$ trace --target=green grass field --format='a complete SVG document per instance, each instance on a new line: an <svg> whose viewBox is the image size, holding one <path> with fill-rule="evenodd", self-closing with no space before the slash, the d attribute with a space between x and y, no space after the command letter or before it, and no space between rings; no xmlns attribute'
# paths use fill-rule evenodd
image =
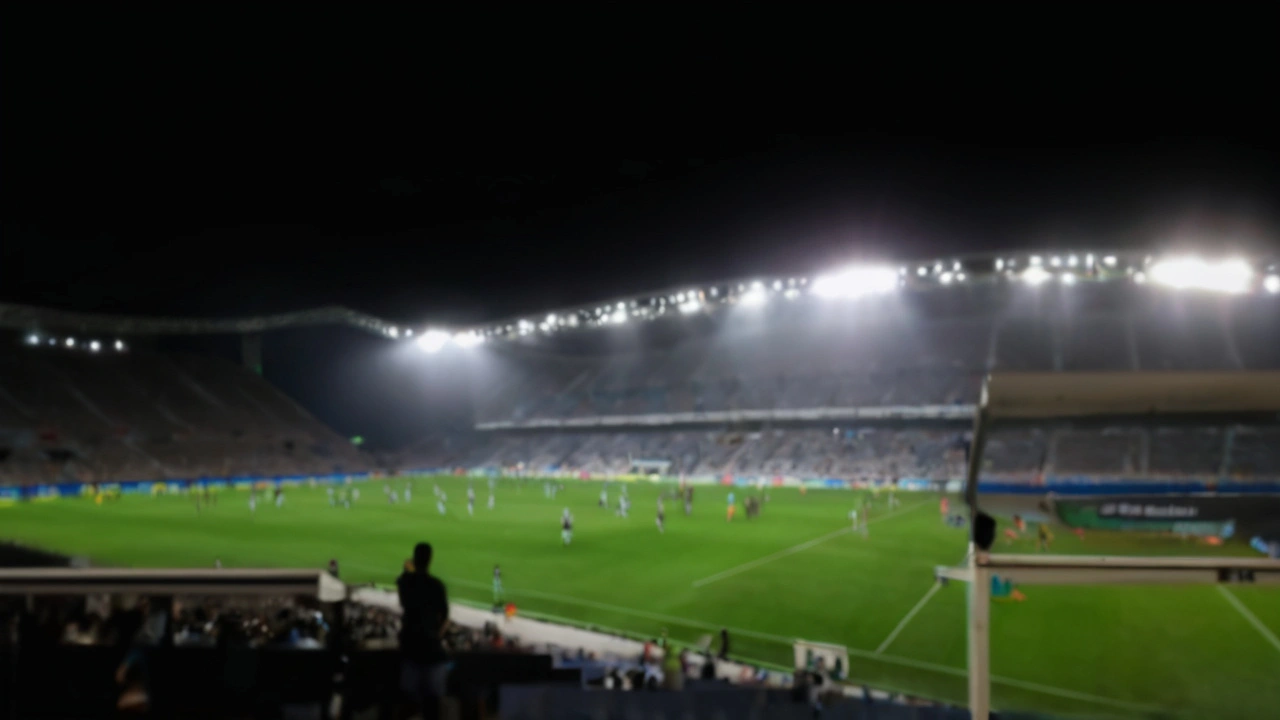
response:
<svg viewBox="0 0 1280 720"><path fill-rule="evenodd" d="M417 540L428 540L436 547L435 571L458 600L489 603L492 565L503 566L507 596L522 612L652 636L665 628L679 641L691 642L728 626L735 656L790 667L795 637L849 646L852 679L961 704L965 697L965 586L956 583L934 590L933 567L958 563L965 552L965 532L940 522L937 496L900 493L901 507L890 511L880 499L873 505L868 537L847 532L853 492L774 489L760 519L724 521L727 487L698 487L692 517L669 501L666 534L656 532L654 502L662 485L631 484L632 512L628 520L596 507L600 484L569 480L557 500L545 499L541 481L502 480L498 485L496 510L486 509L487 484L478 480L476 516L467 516L464 479L417 478L412 504L387 504L379 482L362 485L363 500L350 510L329 507L324 489L292 488L282 509L263 502L251 516L245 492L223 491L216 507L197 512L190 498L130 496L101 506L81 498L0 508L0 538L87 556L103 565L207 567L220 557L225 566L320 567L336 556L348 582L392 582ZM993 697L995 706L1087 716L1274 717L1280 701L1280 594L1272 587L1027 587L1027 602L992 606ZM1094 533L1082 540L1059 531L1054 553L1253 554L1241 544L1209 549L1176 541ZM565 506L576 515L573 545L562 547L557 519ZM438 515L431 491L436 481L449 493L448 515ZM1034 550L1025 539L1014 550Z"/></svg>

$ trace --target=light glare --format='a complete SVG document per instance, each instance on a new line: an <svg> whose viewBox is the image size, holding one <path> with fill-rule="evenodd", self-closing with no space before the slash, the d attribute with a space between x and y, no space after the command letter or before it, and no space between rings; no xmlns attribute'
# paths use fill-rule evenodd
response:
<svg viewBox="0 0 1280 720"><path fill-rule="evenodd" d="M1225 293L1241 293L1248 290L1253 276L1252 268L1242 259L1230 259L1219 261L1208 261L1195 257L1178 258L1163 259L1153 264L1149 270L1149 275L1154 282L1178 289L1194 289Z"/></svg>
<svg viewBox="0 0 1280 720"><path fill-rule="evenodd" d="M438 352L446 345L450 338L449 334L441 330L435 330L429 329L424 332L416 341L419 347L424 351L430 354Z"/></svg>
<svg viewBox="0 0 1280 720"><path fill-rule="evenodd" d="M1025 270L1022 274L1022 279L1030 285L1037 286L1047 281L1051 278L1051 274L1038 265L1034 265Z"/></svg>
<svg viewBox="0 0 1280 720"><path fill-rule="evenodd" d="M458 333L453 336L453 342L461 348L466 349L472 348L484 342L484 337L475 331Z"/></svg>
<svg viewBox="0 0 1280 720"><path fill-rule="evenodd" d="M882 267L854 267L814 279L813 292L821 297L832 298L856 298L870 295L887 293L895 290L898 284L897 274L892 268Z"/></svg>
<svg viewBox="0 0 1280 720"><path fill-rule="evenodd" d="M1266 291L1273 294L1280 293L1280 276L1274 275L1269 275L1264 279L1263 286Z"/></svg>

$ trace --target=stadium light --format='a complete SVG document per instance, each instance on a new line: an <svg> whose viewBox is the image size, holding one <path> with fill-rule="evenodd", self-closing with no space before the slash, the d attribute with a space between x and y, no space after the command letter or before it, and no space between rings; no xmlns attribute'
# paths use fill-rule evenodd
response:
<svg viewBox="0 0 1280 720"><path fill-rule="evenodd" d="M456 333L452 339L455 344L461 348L466 349L472 348L484 342L484 337L473 331Z"/></svg>
<svg viewBox="0 0 1280 720"><path fill-rule="evenodd" d="M429 354L433 354L439 352L446 344L450 338L449 334L441 330L428 329L416 341L418 345L421 349Z"/></svg>
<svg viewBox="0 0 1280 720"><path fill-rule="evenodd" d="M623 324L627 322L628 318L626 312L623 310L619 310L612 314L609 319L615 324Z"/></svg>
<svg viewBox="0 0 1280 720"><path fill-rule="evenodd" d="M997 258L995 262L995 269L998 271L1002 271L1004 268L1004 260L1001 258Z"/></svg>
<svg viewBox="0 0 1280 720"><path fill-rule="evenodd" d="M114 347L117 352L122 352L126 349L125 344L122 340L117 339L114 344Z"/></svg>
<svg viewBox="0 0 1280 720"><path fill-rule="evenodd" d="M1252 280L1253 270L1243 259L1230 259L1219 261L1208 261L1195 257L1161 259L1150 266L1149 273L1154 282L1177 289L1194 289L1225 293L1241 293L1247 291Z"/></svg>
<svg viewBox="0 0 1280 720"><path fill-rule="evenodd" d="M34 333L27 336L26 341L28 345L38 345L40 341L40 337Z"/></svg>
<svg viewBox="0 0 1280 720"><path fill-rule="evenodd" d="M679 308L682 314L690 314L698 312L702 307L701 301L691 294L691 296L689 300L680 304Z"/></svg>
<svg viewBox="0 0 1280 720"><path fill-rule="evenodd" d="M1077 256L1073 254L1068 257L1067 263L1068 267L1075 268L1078 264L1078 260Z"/></svg>
<svg viewBox="0 0 1280 720"><path fill-rule="evenodd" d="M854 298L890 292L896 289L898 284L897 274L892 268L882 267L853 267L829 275L818 277L813 284L813 292L821 297L832 298Z"/></svg>
<svg viewBox="0 0 1280 720"><path fill-rule="evenodd" d="M1076 281L1076 276L1074 273L1066 272L1061 275L1061 281L1064 285L1071 286L1075 285Z"/></svg>
<svg viewBox="0 0 1280 720"><path fill-rule="evenodd" d="M1264 289L1268 292L1274 294L1280 293L1280 276L1276 275L1269 275L1264 279L1263 284Z"/></svg>
<svg viewBox="0 0 1280 720"><path fill-rule="evenodd" d="M101 347L100 341L94 340L89 343L89 347L90 351L96 353L100 351Z"/></svg>
<svg viewBox="0 0 1280 720"><path fill-rule="evenodd" d="M414 332L411 328L405 330L406 337L411 338L414 336Z"/></svg>
<svg viewBox="0 0 1280 720"><path fill-rule="evenodd" d="M927 267L922 266L917 269L917 276L922 277L926 276L928 272Z"/></svg>
<svg viewBox="0 0 1280 720"><path fill-rule="evenodd" d="M795 288L788 288L784 293L784 298L788 300L794 300L800 296L800 291Z"/></svg>
<svg viewBox="0 0 1280 720"><path fill-rule="evenodd" d="M1113 267L1117 264L1117 260L1116 256L1112 255L1108 255L1103 259L1104 264L1109 267Z"/></svg>
<svg viewBox="0 0 1280 720"><path fill-rule="evenodd" d="M1034 286L1040 285L1047 281L1051 278L1051 274L1037 264L1033 264L1033 266L1026 269L1022 274L1022 279L1027 283Z"/></svg>
<svg viewBox="0 0 1280 720"><path fill-rule="evenodd" d="M1057 256L1052 256L1050 263L1052 267L1060 267L1062 263L1061 258Z"/></svg>
<svg viewBox="0 0 1280 720"><path fill-rule="evenodd" d="M68 337L65 342L66 347L71 348L75 347L76 342L73 337Z"/></svg>
<svg viewBox="0 0 1280 720"><path fill-rule="evenodd" d="M395 326L391 326L387 331L391 338L398 338L400 333L399 329Z"/></svg>
<svg viewBox="0 0 1280 720"><path fill-rule="evenodd" d="M953 280L955 276L952 272L948 271L942 273L939 277L939 281L944 285L949 285Z"/></svg>
<svg viewBox="0 0 1280 720"><path fill-rule="evenodd" d="M739 303L747 307L759 307L767 303L768 296L763 287L758 283L754 283L751 289L739 297ZM787 290L788 294L795 291Z"/></svg>

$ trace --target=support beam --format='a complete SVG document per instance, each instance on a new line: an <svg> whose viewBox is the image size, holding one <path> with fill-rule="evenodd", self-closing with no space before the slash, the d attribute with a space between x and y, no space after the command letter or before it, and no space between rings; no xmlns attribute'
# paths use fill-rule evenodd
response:
<svg viewBox="0 0 1280 720"><path fill-rule="evenodd" d="M978 563L980 553L970 548L970 569L972 580L969 585L968 616L968 656L969 706L972 720L988 720L990 711L990 636L989 632L990 610L990 571Z"/></svg>

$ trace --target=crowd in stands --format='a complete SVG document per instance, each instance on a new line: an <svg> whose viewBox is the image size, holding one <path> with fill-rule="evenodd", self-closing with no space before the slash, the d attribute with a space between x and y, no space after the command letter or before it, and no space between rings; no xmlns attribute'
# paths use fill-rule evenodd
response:
<svg viewBox="0 0 1280 720"><path fill-rule="evenodd" d="M590 433L548 432L519 434L491 432L437 438L419 445L399 460L404 467L470 471L479 470L535 475L552 473L606 475L646 474L656 466L663 475L783 477L877 481L907 478L934 480L959 479L966 470L968 438L965 430L798 428L749 432L718 430L664 430ZM996 431L989 438L982 458L986 477L1031 481L1041 476L1077 476L1162 479L1171 478L1270 480L1280 479L1280 430L1243 426L1216 427L1122 427L1095 429L1050 428Z"/></svg>
<svg viewBox="0 0 1280 720"><path fill-rule="evenodd" d="M976 402L982 376L992 370L1084 371L1269 369L1280 367L1280 350L1260 340L1277 332L1275 318L1251 306L1227 307L1187 301L1178 313L1130 308L1114 312L1082 312L1057 306L1017 306L951 318L882 316L858 319L807 314L755 327L724 326L716 331L692 336L666 347L655 346L632 352L564 352L520 346L493 350L492 363L475 385L480 421L501 421L758 409L944 404Z"/></svg>
<svg viewBox="0 0 1280 720"><path fill-rule="evenodd" d="M189 355L163 355L136 350L125 354L92 355L35 348L0 353L0 484L80 482L91 483L182 478L351 473L371 470L370 460L255 373L221 360Z"/></svg>

